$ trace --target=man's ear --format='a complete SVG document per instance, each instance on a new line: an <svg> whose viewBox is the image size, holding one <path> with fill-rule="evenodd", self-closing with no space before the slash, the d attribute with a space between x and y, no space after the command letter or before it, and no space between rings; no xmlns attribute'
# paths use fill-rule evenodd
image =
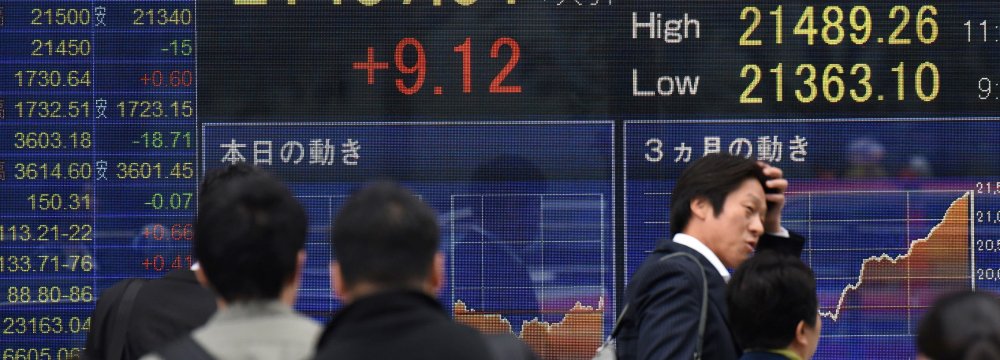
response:
<svg viewBox="0 0 1000 360"><path fill-rule="evenodd" d="M343 280L340 267L338 262L334 261L330 264L331 283L331 287L333 288L335 296L343 302L349 302L348 296L349 298L348 290Z"/></svg>
<svg viewBox="0 0 1000 360"><path fill-rule="evenodd" d="M203 267L198 266L198 268L193 270L193 271L198 282L201 286L206 288L208 289L212 289L212 287L205 274L204 271Z"/></svg>
<svg viewBox="0 0 1000 360"><path fill-rule="evenodd" d="M297 253L296 266L295 272L293 278L294 283L295 282L296 286L300 286L300 281L305 267L307 256L304 248Z"/></svg>
<svg viewBox="0 0 1000 360"><path fill-rule="evenodd" d="M444 263L444 256L441 252L437 252L434 257L431 271L427 282L428 290L432 292L433 295L436 295L445 282Z"/></svg>
<svg viewBox="0 0 1000 360"><path fill-rule="evenodd" d="M806 333L809 328L809 326L804 320L800 320L797 325L795 331L795 337L793 340L794 343L799 346L809 346L809 339L807 333Z"/></svg>
<svg viewBox="0 0 1000 360"><path fill-rule="evenodd" d="M692 199L690 203L690 209L692 216L700 220L704 220L713 215L713 208L711 202L707 198L699 196Z"/></svg>

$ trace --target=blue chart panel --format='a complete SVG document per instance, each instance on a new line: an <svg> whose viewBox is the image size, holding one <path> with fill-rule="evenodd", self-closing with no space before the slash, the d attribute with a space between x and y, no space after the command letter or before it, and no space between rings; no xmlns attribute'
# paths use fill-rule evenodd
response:
<svg viewBox="0 0 1000 360"><path fill-rule="evenodd" d="M509 331L519 335L541 353L592 353L613 321L614 277L612 152L614 128L610 122L579 123L450 123L206 124L203 128L203 158L206 169L237 161L255 162L287 181L308 212L310 228L307 250L307 264L297 308L323 320L342 306L331 296L328 267L333 255L327 238L332 220L348 194L366 181L389 178L402 182L438 212L442 236L441 251L448 257L446 286L439 296L460 321L487 331Z"/></svg>
<svg viewBox="0 0 1000 360"><path fill-rule="evenodd" d="M837 122L754 122L748 123L637 122L625 124L626 231L626 280L658 241L669 236L670 190L687 163L716 150L769 161L784 170L791 183L783 218L784 227L807 236L808 242L802 256L815 272L823 327L817 358L842 358L845 353L858 358L914 358L914 335L920 319L938 295L964 289L997 290L997 241L1000 225L995 216L1000 199L994 179L1000 170L995 162L982 162L983 154L997 153L998 144L991 140L1000 134L1000 123L983 121Z"/></svg>

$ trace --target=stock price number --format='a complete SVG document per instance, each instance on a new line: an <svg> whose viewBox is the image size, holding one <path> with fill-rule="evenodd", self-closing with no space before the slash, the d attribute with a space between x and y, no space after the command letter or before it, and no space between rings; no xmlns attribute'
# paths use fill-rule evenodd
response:
<svg viewBox="0 0 1000 360"><path fill-rule="evenodd" d="M8 225L0 224L0 242L10 241L15 242L79 241L92 241L93 226L90 224L72 224L64 226L49 224L42 224L34 226L25 224L18 224Z"/></svg>
<svg viewBox="0 0 1000 360"><path fill-rule="evenodd" d="M177 255L172 258L166 257L162 255L154 255L143 260L142 264L144 270L156 272L171 271L177 269L187 269L191 267L193 263L190 255L185 256Z"/></svg>
<svg viewBox="0 0 1000 360"><path fill-rule="evenodd" d="M873 71L869 64L858 64L849 65L833 64L818 66L811 64L801 64L795 67L793 81L795 85L794 99L801 103L811 103L819 99L834 103L847 99L857 103L885 100L885 96L880 94L876 95L872 84ZM912 73L914 94L922 101L927 102L935 100L940 92L940 73L936 65L930 62L925 62L918 65ZM741 78L750 80L739 98L740 104L759 104L764 102L764 97L754 93L757 86L762 82L765 75L761 67L755 64L744 65L740 74ZM779 62L776 67L767 70L773 77L775 93L773 98L777 103L785 100L785 65ZM901 62L890 71L896 74L896 100L901 101L906 99L909 74L905 63Z"/></svg>
<svg viewBox="0 0 1000 360"><path fill-rule="evenodd" d="M977 210L975 213L976 222L984 224L1000 224L1000 210Z"/></svg>
<svg viewBox="0 0 1000 360"><path fill-rule="evenodd" d="M132 141L132 144L140 145L146 149L168 149L181 148L188 149L192 147L192 135L190 131L170 131L166 132L156 131L143 132L137 140Z"/></svg>
<svg viewBox="0 0 1000 360"><path fill-rule="evenodd" d="M0 256L0 272L6 272L10 273L21 272L58 272L62 271L75 272L91 272L94 267L94 263L92 255L67 255L61 256L39 255L31 256L23 255L21 256L13 255L7 256Z"/></svg>
<svg viewBox="0 0 1000 360"><path fill-rule="evenodd" d="M189 87L193 85L194 81L194 73L190 70L174 70L166 72L159 70L154 70L143 74L140 78L140 80L144 86L153 87Z"/></svg>
<svg viewBox="0 0 1000 360"><path fill-rule="evenodd" d="M1000 281L1000 268L976 268L976 280L995 281Z"/></svg>
<svg viewBox="0 0 1000 360"><path fill-rule="evenodd" d="M46 56L73 57L88 57L91 53L91 43L89 39L64 39L60 40L42 39L36 39L32 41L32 49L31 56L41 57Z"/></svg>
<svg viewBox="0 0 1000 360"><path fill-rule="evenodd" d="M15 170L14 179L28 181L51 180L87 180L92 179L92 164L83 162L57 163L41 163L30 162L26 163L15 163Z"/></svg>
<svg viewBox="0 0 1000 360"><path fill-rule="evenodd" d="M56 286L42 286L35 288L24 286L18 287L16 286L8 287L7 292L7 301L10 303L58 303L62 302L71 303L89 303L94 301L93 287L89 285L84 286L71 286L67 288Z"/></svg>
<svg viewBox="0 0 1000 360"><path fill-rule="evenodd" d="M979 194L996 195L1000 195L1000 181L994 182L976 182L976 193Z"/></svg>
<svg viewBox="0 0 1000 360"><path fill-rule="evenodd" d="M2 360L71 360L80 359L82 352L82 348L49 348L5 348L2 355Z"/></svg>
<svg viewBox="0 0 1000 360"><path fill-rule="evenodd" d="M875 27L872 13L866 5L853 6L849 10L837 5L822 7L806 6L800 15L792 31L792 36L804 36L807 45L815 45L817 34L823 44L833 46L842 44L849 39L850 43L863 46L870 41ZM875 42L880 43L886 42L890 45L910 45L913 39L903 33L910 27L912 14L909 7L902 5L895 5L888 11L887 18L897 25L887 38L877 36ZM939 27L934 17L938 14L937 7L925 4L916 11L914 25L917 40L924 45L932 44L938 39ZM755 37L755 33L761 25L764 16L761 9L755 6L749 6L742 9L740 19L750 23L739 39L739 46L760 46L764 44L764 40ZM784 42L784 8L780 5L767 14L773 18L773 43L779 45ZM821 19L816 19L819 12Z"/></svg>
<svg viewBox="0 0 1000 360"><path fill-rule="evenodd" d="M194 45L193 40L189 39L174 39L169 42L166 46L160 49L162 53L171 56L175 56L184 57L191 56L194 52Z"/></svg>
<svg viewBox="0 0 1000 360"><path fill-rule="evenodd" d="M144 180L170 178L171 179L192 179L194 175L193 163L189 162L181 163L176 163L169 168L169 172L164 177L164 166L160 163L138 162L120 162L116 164L117 171L116 178L123 180Z"/></svg>
<svg viewBox="0 0 1000 360"><path fill-rule="evenodd" d="M143 204L154 210L186 210L190 209L191 201L193 197L194 193L190 192L182 192L178 193L154 193L147 202Z"/></svg>
<svg viewBox="0 0 1000 360"><path fill-rule="evenodd" d="M165 240L182 241L193 241L193 224L189 223L177 223L169 226L169 228L163 224L153 224L145 226L142 233L143 239L148 240L161 241Z"/></svg>
<svg viewBox="0 0 1000 360"><path fill-rule="evenodd" d="M34 8L30 11L33 17L30 24L34 26L48 26L52 25L61 26L87 26L91 24L91 11L87 8Z"/></svg>
<svg viewBox="0 0 1000 360"><path fill-rule="evenodd" d="M405 95L415 95L424 85L427 73L427 60L423 45L416 38L404 38L397 43L394 53L393 62L397 70L404 75L415 75L411 84L407 84L408 80L401 78L395 78L395 84L398 91ZM501 58L501 51L510 52L505 65L496 75L491 82L488 89L490 93L521 93L521 85L504 84L505 79L514 69L520 58L520 47L516 40L508 37L503 37L494 41L490 49L491 58ZM472 66L471 62L472 46L471 38L466 38L464 42L452 48L462 58L462 93L472 93ZM375 83L375 71L388 69L388 62L382 61L376 61L374 47L369 47L367 51L367 60L353 63L353 69L366 72L368 86ZM433 95L442 95L444 90L442 86L433 86ZM415 59L412 65L408 64L404 60L409 52ZM412 47L412 52L408 51Z"/></svg>
<svg viewBox="0 0 1000 360"><path fill-rule="evenodd" d="M67 87L87 87L91 86L91 70L86 70L20 70L14 73L18 87L46 88Z"/></svg>
<svg viewBox="0 0 1000 360"><path fill-rule="evenodd" d="M46 132L15 132L14 137L14 149L33 150L70 149L90 149L92 145L92 136L90 132L73 132L66 135L64 140L64 133L58 132Z"/></svg>
<svg viewBox="0 0 1000 360"><path fill-rule="evenodd" d="M38 316L20 317L12 316L3 318L3 330L2 334L7 335L66 334L72 334L85 333L89 331L91 326L91 318L74 316L70 317L56 316Z"/></svg>
<svg viewBox="0 0 1000 360"><path fill-rule="evenodd" d="M67 118L71 119L82 118L89 118L91 113L90 110L90 105L88 101L31 101L18 101L14 106L17 112L19 118L29 118L52 119Z"/></svg>
<svg viewBox="0 0 1000 360"><path fill-rule="evenodd" d="M189 9L185 8L181 9L140 9L138 8L133 10L134 19L132 24L138 26L187 26L192 24L193 18L193 12Z"/></svg>
<svg viewBox="0 0 1000 360"><path fill-rule="evenodd" d="M66 194L54 193L35 193L27 196L26 199L30 206L30 210L35 211L84 211L91 210L91 198L90 194L73 193Z"/></svg>
<svg viewBox="0 0 1000 360"><path fill-rule="evenodd" d="M117 106L121 117L126 118L155 119L170 117L188 118L194 115L194 102L189 100L168 102L149 100L128 100L124 101L120 101Z"/></svg>
<svg viewBox="0 0 1000 360"><path fill-rule="evenodd" d="M976 251L981 252L1000 252L1000 239L977 239L975 243Z"/></svg>

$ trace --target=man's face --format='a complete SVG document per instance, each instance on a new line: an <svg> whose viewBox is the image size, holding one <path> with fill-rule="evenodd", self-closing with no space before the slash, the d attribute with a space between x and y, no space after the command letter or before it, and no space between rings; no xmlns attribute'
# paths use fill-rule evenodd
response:
<svg viewBox="0 0 1000 360"><path fill-rule="evenodd" d="M728 268L735 268L748 258L756 246L759 238L764 232L763 221L767 210L764 189L756 179L746 179L739 187L729 194L725 200L721 213L715 216L714 211L710 212L706 218L703 229L706 236L702 240L720 259Z"/></svg>

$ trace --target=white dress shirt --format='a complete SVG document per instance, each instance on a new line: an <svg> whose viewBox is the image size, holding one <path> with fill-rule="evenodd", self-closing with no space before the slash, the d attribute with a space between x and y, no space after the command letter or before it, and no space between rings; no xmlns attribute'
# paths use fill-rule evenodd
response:
<svg viewBox="0 0 1000 360"><path fill-rule="evenodd" d="M689 235L682 233L676 233L672 240L676 243L686 246L694 250L709 260L709 261L727 283L730 279L731 275L728 270L719 258L704 244L699 240Z"/></svg>
<svg viewBox="0 0 1000 360"><path fill-rule="evenodd" d="M676 233L672 240L676 243L686 246L694 250L706 258L720 274L727 284L731 277L731 274L716 254L709 249L706 245L696 238L683 233ZM788 238L790 237L788 230L783 227L776 233L770 233L770 235L779 237Z"/></svg>

